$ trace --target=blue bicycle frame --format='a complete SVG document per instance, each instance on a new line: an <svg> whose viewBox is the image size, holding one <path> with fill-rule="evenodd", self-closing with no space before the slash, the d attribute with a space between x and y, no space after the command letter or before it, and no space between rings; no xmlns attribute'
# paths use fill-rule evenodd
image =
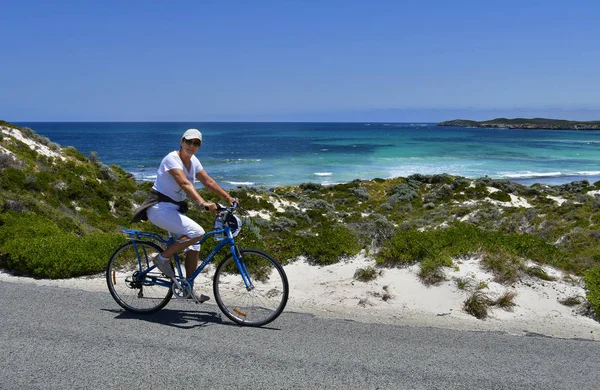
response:
<svg viewBox="0 0 600 390"><path fill-rule="evenodd" d="M225 226L223 229L219 229L208 232L197 243L201 245L210 237L218 234L222 234L226 237L219 242L213 249L204 259L193 274L185 280L191 283L204 269L214 258L217 253L226 246L229 245L231 253L237 266L245 285L246 289L251 290L254 288L245 265L243 261L239 257L237 248L229 226ZM128 235L134 244L139 265L139 273L136 278L140 281L148 278L148 273L157 267L151 264L146 253L141 254L140 249L135 243L135 239L149 239L160 242L161 244L169 246L175 242L172 236L167 239L156 233L145 232L139 230L125 229L121 231ZM171 287L171 281L159 278L151 277L152 284L161 285L167 287ZM180 260L177 253L174 257L179 277L183 277L183 273ZM145 259L146 267L143 266L142 259Z"/></svg>

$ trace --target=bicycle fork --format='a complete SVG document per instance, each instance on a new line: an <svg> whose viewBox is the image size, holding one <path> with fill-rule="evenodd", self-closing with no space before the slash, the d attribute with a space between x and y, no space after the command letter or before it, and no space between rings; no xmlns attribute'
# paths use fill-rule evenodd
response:
<svg viewBox="0 0 600 390"><path fill-rule="evenodd" d="M247 290L250 291L254 289L254 287L249 275L248 271L237 246L233 245L231 247L231 252Z"/></svg>

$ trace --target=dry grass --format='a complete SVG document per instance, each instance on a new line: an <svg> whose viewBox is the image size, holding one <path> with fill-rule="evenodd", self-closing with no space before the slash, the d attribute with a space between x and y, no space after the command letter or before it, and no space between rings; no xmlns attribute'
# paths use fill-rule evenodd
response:
<svg viewBox="0 0 600 390"><path fill-rule="evenodd" d="M581 297L577 296L572 296L574 297L568 297L559 301L560 304L570 307L577 306L583 302Z"/></svg>
<svg viewBox="0 0 600 390"><path fill-rule="evenodd" d="M371 281L377 278L377 276L381 275L381 271L376 270L373 266L369 266L365 268L359 268L355 271L354 275L354 279L362 282L366 282Z"/></svg>
<svg viewBox="0 0 600 390"><path fill-rule="evenodd" d="M488 309L491 303L490 298L484 293L480 291L475 291L464 301L463 306L464 310L468 313L474 316L479 319L484 319L488 317Z"/></svg>
<svg viewBox="0 0 600 390"><path fill-rule="evenodd" d="M505 309L503 310L512 311L513 307L516 306L514 299L516 296L516 292L512 291L507 291L497 299L493 302L493 305Z"/></svg>
<svg viewBox="0 0 600 390"><path fill-rule="evenodd" d="M526 271L528 275L539 278L539 279L547 281L551 281L555 280L554 278L548 275L544 269L538 266L534 266L533 267L529 267Z"/></svg>

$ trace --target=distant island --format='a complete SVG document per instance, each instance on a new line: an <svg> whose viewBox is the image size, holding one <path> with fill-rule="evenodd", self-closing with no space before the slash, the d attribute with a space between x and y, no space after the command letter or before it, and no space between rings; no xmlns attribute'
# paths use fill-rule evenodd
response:
<svg viewBox="0 0 600 390"><path fill-rule="evenodd" d="M524 118L507 119L505 118L497 118L492 120L484 121L463 120L459 119L437 123L437 126L475 127L486 128L498 128L521 129L538 129L561 130L600 130L600 121L574 121L539 118L528 119Z"/></svg>

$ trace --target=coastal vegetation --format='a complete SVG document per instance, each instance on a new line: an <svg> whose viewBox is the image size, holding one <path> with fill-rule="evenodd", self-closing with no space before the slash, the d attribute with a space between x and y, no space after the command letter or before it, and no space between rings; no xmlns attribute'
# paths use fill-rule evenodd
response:
<svg viewBox="0 0 600 390"><path fill-rule="evenodd" d="M463 120L459 119L441 122L436 125L441 126L473 127L488 128L528 129L567 130L600 130L600 121L575 121L561 120L542 118L531 118L533 119L519 118L510 119L502 118L497 118L491 120L483 121Z"/></svg>
<svg viewBox="0 0 600 390"><path fill-rule="evenodd" d="M241 246L267 250L285 265L303 258L315 265L332 264L364 251L376 260L376 266L357 270L354 277L357 281L366 282L377 278L385 268L419 264L419 276L424 284L434 286L445 280L445 268L459 266L457 260L476 255L485 267L496 275L496 281L508 287L527 278L551 279L544 267L552 265L586 284L587 298L573 297L564 303L600 312L600 182L579 181L557 186L537 184L525 186L508 181L488 178L471 179L444 174L418 175L388 179L358 180L328 187L313 183L273 188L239 187L229 192L239 198L246 212L244 230L237 239ZM85 156L73 148L60 146L28 129L0 121L0 267L17 274L41 278L64 278L101 273L114 249L126 240L120 229L133 228L164 233L147 222L133 224L129 222L134 210L145 199L152 183L139 183L118 166L104 164L96 153ZM485 319L487 307L511 308L514 296L509 292L494 301L483 293L485 286L474 285L468 280L459 280L457 286L472 293L463 309ZM214 216L192 207L187 214L204 226L212 226ZM205 198L218 201L213 194L200 189ZM392 299L385 290L382 297Z"/></svg>

